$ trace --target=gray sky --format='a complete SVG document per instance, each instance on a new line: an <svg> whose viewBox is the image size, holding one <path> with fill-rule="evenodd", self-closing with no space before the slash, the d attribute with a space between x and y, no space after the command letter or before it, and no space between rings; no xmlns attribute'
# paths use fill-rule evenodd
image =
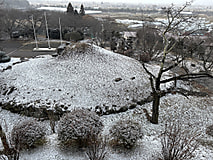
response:
<svg viewBox="0 0 213 160"><path fill-rule="evenodd" d="M84 1L88 1L93 2L91 1L100 2L116 2L131 3L140 3L144 4L142 3L147 4L172 4L170 3L179 4L183 4L188 0L82 0ZM194 0L194 3L192 4L207 5L213 5L213 0Z"/></svg>
<svg viewBox="0 0 213 160"><path fill-rule="evenodd" d="M81 0L81 2L83 2L87 1L88 2L99 2L99 3L103 2L120 3L118 2L123 3L132 3L139 4L137 3L144 4L172 4L170 3L179 4L185 4L186 1L190 1L188 0ZM38 2L40 3L45 2L43 3L48 2L56 2L56 1L60 3L61 2L65 3L77 1L78 2L80 2L79 0L28 0L31 2ZM193 6L194 5L200 5L213 6L213 0L194 0Z"/></svg>

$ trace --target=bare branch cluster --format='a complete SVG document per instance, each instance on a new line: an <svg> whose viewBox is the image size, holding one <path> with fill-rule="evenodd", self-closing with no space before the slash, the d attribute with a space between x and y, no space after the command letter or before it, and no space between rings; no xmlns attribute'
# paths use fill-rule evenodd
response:
<svg viewBox="0 0 213 160"><path fill-rule="evenodd" d="M191 159L193 156L193 154L197 148L198 148L199 144L197 140L199 138L200 134L197 132L196 131L192 132L188 131L186 128L182 127L182 125L179 121L177 122L170 122L165 124L165 129L161 136L162 152L162 159L165 160L180 160Z"/></svg>
<svg viewBox="0 0 213 160"><path fill-rule="evenodd" d="M90 139L89 145L90 144L87 148L86 155L87 156L89 160L104 160L106 156L107 152L106 151L106 140L101 139L103 138L96 137L92 137L88 139Z"/></svg>
<svg viewBox="0 0 213 160"><path fill-rule="evenodd" d="M0 159L7 160L19 160L19 156L20 150L32 147L37 142L43 138L44 138L45 134L44 129L45 131L45 128L40 126L38 122L31 120L26 120L14 126L11 133L11 138L6 136L5 131L4 132L1 123L0 126L0 137L4 148L3 151L0 152ZM42 144L44 143L39 143Z"/></svg>
<svg viewBox="0 0 213 160"><path fill-rule="evenodd" d="M212 54L206 54L202 52L202 47L200 47L203 41L197 41L196 44L192 48L190 44L186 50L191 51L191 56L195 51L198 52L203 53L203 57L201 59L203 60L202 64L204 69L197 72L191 72L185 65L186 59L188 55L185 51L183 44L187 39L187 35L182 35L186 29L182 26L187 26L192 23L193 19L191 15L187 15L182 14L185 8L191 5L192 1L191 1L186 3L186 4L179 8L175 7L173 4L169 7L163 9L167 17L167 22L162 22L162 26L159 30L162 35L163 39L163 50L159 58L160 64L160 68L157 74L152 73L144 63L142 65L144 69L149 76L150 83L152 90L153 101L152 110L152 115L151 122L157 124L158 122L159 108L160 100L162 92L161 85L170 82L174 82L172 88L176 88L177 80L188 80L206 77L213 78L211 72L213 65L213 61L209 61L209 56ZM161 79L166 72L176 68L176 67L180 67L185 68L185 73L178 75L174 74L174 76L163 80ZM169 56L171 52L176 52L177 50L181 54L174 54L171 59ZM159 56L158 52L154 53ZM172 92L171 88L168 93Z"/></svg>

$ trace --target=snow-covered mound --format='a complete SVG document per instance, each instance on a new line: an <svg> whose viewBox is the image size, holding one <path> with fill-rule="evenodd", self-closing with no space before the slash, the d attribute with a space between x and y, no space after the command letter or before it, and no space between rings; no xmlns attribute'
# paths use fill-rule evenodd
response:
<svg viewBox="0 0 213 160"><path fill-rule="evenodd" d="M131 58L117 54L95 46L90 46L90 51L89 49L84 52L76 49L74 53L72 47L68 48L66 52L69 53L60 58L56 58L49 56L44 56L39 58L31 59L26 62L18 64L12 67L12 70L8 70L1 73L0 77L1 81L1 90L0 101L4 102L14 102L17 104L23 104L27 107L32 106L39 108L44 106L48 107L61 106L65 109L71 110L71 109L80 107L93 108L99 106L103 108L112 107L119 109L124 106L131 104L134 99L143 99L150 95L151 90L149 86L149 81L147 75L139 62ZM11 87L13 91L6 91Z"/></svg>
<svg viewBox="0 0 213 160"><path fill-rule="evenodd" d="M31 114L34 110L30 107L41 109L45 107L55 107L61 103L70 110L75 107L90 107L94 108L98 105L102 107L117 105L115 108L120 108L131 103L133 98L139 100L147 97L150 93L149 83L147 75L142 68L140 63L130 58L107 51L95 46L92 50L86 50L86 52L78 52L68 49L68 51L57 58L46 56L29 60L25 62L12 65L12 68L0 72L0 104L10 102L10 103L17 102L14 108L22 106L28 109ZM195 152L195 157L191 160L213 160L212 137L206 134L206 127L212 125L213 121L213 98L208 96L204 97L189 96L187 97L177 94L170 94L161 98L159 121L160 125L151 124L147 119L144 109L151 113L152 107L152 103L147 103L141 106L137 105L135 109L116 114L104 115L100 117L104 125L102 135L108 137L110 128L119 120L127 120L132 119L140 124L144 135L143 138L138 140L136 148L130 151L114 150L109 147L105 148L107 152L106 159L121 160L135 160L140 159L147 160L158 159L162 149L160 136L164 128L164 124L171 121L180 120L183 126L190 130L194 131L198 130L201 134L199 141L199 147ZM41 125L47 128L46 144L34 149L20 152L20 159L37 160L45 160L49 159L56 160L68 159L79 160L87 159L85 153L80 150L70 150L66 152L60 148L57 134L53 134L51 131L50 121L40 121ZM17 122L31 119L31 118L9 112L0 107L0 121L7 136L9 136L13 127ZM157 73L159 66L155 65L146 65L153 74ZM181 81L176 84L190 91L190 86L186 87ZM163 78L170 77L171 72L167 72ZM0 150L4 149L0 140ZM169 85L164 85L161 89L165 89ZM56 128L58 127L56 122Z"/></svg>

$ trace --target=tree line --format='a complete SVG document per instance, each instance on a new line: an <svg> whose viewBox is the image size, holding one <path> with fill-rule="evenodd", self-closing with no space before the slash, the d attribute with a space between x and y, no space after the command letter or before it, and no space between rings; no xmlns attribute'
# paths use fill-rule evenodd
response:
<svg viewBox="0 0 213 160"><path fill-rule="evenodd" d="M40 34L44 34L45 32L45 28L44 11L37 10L33 9L25 11L14 9L8 9L0 8L0 22L1 24L0 33L5 33L11 38L13 38L15 32L19 32L20 35L25 37L29 37L33 38L32 16L33 16L35 25L36 33ZM86 36L90 37L98 34L101 28L101 25L99 21L94 18L90 16L85 14L85 12L83 4L81 6L79 13L75 10L73 8L70 2L67 7L67 12L45 11L47 13L47 17L48 25L50 29L59 29L59 17L61 20L61 25L63 33L63 38L65 38L65 34L69 32L77 32L82 33Z"/></svg>
<svg viewBox="0 0 213 160"><path fill-rule="evenodd" d="M75 15L79 15L84 16L85 14L85 10L83 4L81 4L79 14L78 11L76 9L75 10L70 2L67 7L67 13L70 14Z"/></svg>

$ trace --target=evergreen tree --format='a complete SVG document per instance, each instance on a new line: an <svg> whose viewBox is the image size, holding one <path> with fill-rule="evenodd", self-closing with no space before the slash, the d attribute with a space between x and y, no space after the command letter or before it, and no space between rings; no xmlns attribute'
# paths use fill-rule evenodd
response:
<svg viewBox="0 0 213 160"><path fill-rule="evenodd" d="M85 14L85 12L83 4L81 4L80 10L79 14L82 16L86 15Z"/></svg>
<svg viewBox="0 0 213 160"><path fill-rule="evenodd" d="M74 13L74 15L78 15L78 12L75 8Z"/></svg>
<svg viewBox="0 0 213 160"><path fill-rule="evenodd" d="M67 13L71 13L74 14L74 10L72 4L70 2L67 7Z"/></svg>

